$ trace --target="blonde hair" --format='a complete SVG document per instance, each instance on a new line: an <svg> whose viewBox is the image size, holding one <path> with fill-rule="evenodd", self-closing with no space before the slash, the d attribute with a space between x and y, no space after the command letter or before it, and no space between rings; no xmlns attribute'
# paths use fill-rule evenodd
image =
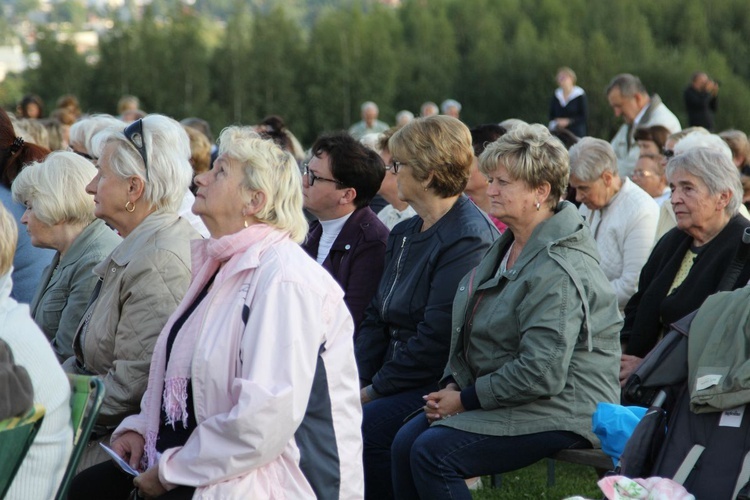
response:
<svg viewBox="0 0 750 500"><path fill-rule="evenodd" d="M33 206L35 216L43 223L51 226L58 223L87 224L94 220L94 198L85 191L86 185L95 177L97 172L93 164L75 153L59 151L49 154L44 161L29 164L19 173L12 186L13 200L24 205L29 201Z"/></svg>
<svg viewBox="0 0 750 500"><path fill-rule="evenodd" d="M524 125L518 125L495 141L489 144L479 158L479 170L486 175L490 175L502 164L513 179L521 180L531 188L537 188L547 182L550 186L550 193L546 201L549 207L554 209L565 192L567 187L569 171L569 159L568 152L560 140L553 136L545 126L538 124Z"/></svg>
<svg viewBox="0 0 750 500"><path fill-rule="evenodd" d="M556 71L556 76L560 74L561 73L563 73L567 75L572 79L572 83L575 85L577 81L577 77L575 72L569 67L565 66L558 68L557 73Z"/></svg>
<svg viewBox="0 0 750 500"><path fill-rule="evenodd" d="M284 151L271 140L264 140L250 127L231 126L222 131L219 138L219 154L226 154L241 164L245 188L263 192L266 199L265 205L255 216L259 221L289 233L292 240L298 243L303 242L308 230L308 225L302 210L302 179L297 163L291 154Z"/></svg>
<svg viewBox="0 0 750 500"><path fill-rule="evenodd" d="M12 266L17 244L18 232L16 222L10 213L5 207L0 201L0 277L9 272Z"/></svg>

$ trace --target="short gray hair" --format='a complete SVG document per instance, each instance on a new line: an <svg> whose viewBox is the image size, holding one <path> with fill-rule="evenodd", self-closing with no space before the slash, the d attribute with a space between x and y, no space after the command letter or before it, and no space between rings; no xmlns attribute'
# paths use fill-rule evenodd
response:
<svg viewBox="0 0 750 500"><path fill-rule="evenodd" d="M622 97L632 97L637 94L649 94L641 81L637 76L626 73L615 75L606 88L605 93L608 96L614 89L618 89Z"/></svg>
<svg viewBox="0 0 750 500"><path fill-rule="evenodd" d="M502 164L513 179L522 180L528 187L535 188L548 183L551 189L546 202L550 208L554 209L565 192L567 186L569 173L569 155L562 142L552 135L546 126L538 124L518 125L495 141L489 144L479 158L479 171L489 176Z"/></svg>
<svg viewBox="0 0 750 500"><path fill-rule="evenodd" d="M36 217L44 224L51 225L65 222L75 224L87 224L94 220L95 205L92 196L85 191L86 186L96 175L96 169L93 164L75 153L59 151L49 154L44 161L31 163L22 170L12 184L12 194L15 201L22 204L31 203Z"/></svg>
<svg viewBox="0 0 750 500"><path fill-rule="evenodd" d="M143 118L143 140L148 162L148 173L146 171L142 157L136 148L124 135L125 125L121 128L109 128L95 135L92 141L93 156L100 157L105 147L110 144L114 146L111 159L111 166L116 175L123 179L133 176L141 178L145 182L144 200L156 209L174 212L178 210L192 179L193 171L189 162L191 154L188 136L181 124L171 118L157 114L151 114Z"/></svg>
<svg viewBox="0 0 750 500"><path fill-rule="evenodd" d="M584 137L570 148L570 163L571 175L575 176L583 182L591 182L599 178L603 173L608 171L617 176L619 175L616 155L610 143L600 139L591 137Z"/></svg>
<svg viewBox="0 0 750 500"><path fill-rule="evenodd" d="M441 104L441 109L443 113L446 113L447 111L450 107L455 107L459 113L462 109L462 108L461 104L457 101L453 99L445 99Z"/></svg>
<svg viewBox="0 0 750 500"><path fill-rule="evenodd" d="M727 191L731 192L731 198L724 211L730 216L737 214L742 200L743 191L739 173L730 156L722 152L703 147L696 147L674 156L667 165L667 177L670 182L675 172L684 172L701 180L707 187L711 196Z"/></svg>
<svg viewBox="0 0 750 500"><path fill-rule="evenodd" d="M101 114L99 115L94 115L81 119L72 125L69 132L69 143L71 146L75 143L85 148L82 152L93 156L91 142L93 137L99 132L107 128L125 126L124 122L108 114Z"/></svg>
<svg viewBox="0 0 750 500"><path fill-rule="evenodd" d="M724 154L731 161L733 157L731 149L725 141L721 137L715 134L694 132L687 135L683 138L675 145L674 150L675 155L679 155L696 148L706 148Z"/></svg>
<svg viewBox="0 0 750 500"><path fill-rule="evenodd" d="M365 111L369 108L373 108L377 112L379 112L379 109L376 103L372 101L367 101L361 104L361 112Z"/></svg>

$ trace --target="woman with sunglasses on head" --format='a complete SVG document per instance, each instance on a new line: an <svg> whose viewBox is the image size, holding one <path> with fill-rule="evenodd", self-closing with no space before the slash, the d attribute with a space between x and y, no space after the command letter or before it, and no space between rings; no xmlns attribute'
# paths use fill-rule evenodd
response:
<svg viewBox="0 0 750 500"><path fill-rule="evenodd" d="M457 119L442 114L414 120L395 132L387 144L392 157L390 170L395 173L399 198L412 206L418 215L396 225L392 230L387 243L384 272L372 302L367 309L355 343L364 415L362 428L364 443L365 497L375 499L391 499L391 443L406 417L424 404L422 396L435 390L448 356L451 335L450 324L452 302L459 280L476 265L499 234L492 222L464 193L474 160L470 130Z"/></svg>
<svg viewBox="0 0 750 500"><path fill-rule="evenodd" d="M191 180L192 174L188 137L181 125L173 119L160 115L150 115L125 127L105 130L95 136L92 145L98 172L85 188L94 198L94 214L115 229L124 239L93 271L99 278L73 339L73 356L64 363L65 371L100 376L106 388L105 399L79 470L109 459L96 443L108 443L111 432L127 416L136 413L147 382L149 364L157 336L187 290L191 276L190 240L200 237L186 221L178 216L176 211Z"/></svg>
<svg viewBox="0 0 750 500"><path fill-rule="evenodd" d="M133 467L143 471L137 478L127 477L111 463L99 465L79 475L73 485L74 498L125 499L134 486L146 498L301 499L354 499L362 497L361 410L352 341L353 325L342 291L330 274L308 257L299 245L308 230L302 210L301 178L295 159L270 141L261 139L250 127L230 127L221 132L219 155L211 170L195 177L198 189L193 210L204 220L213 237L192 243L194 278L185 297L160 334L156 344L140 413L126 418L113 434L112 449Z"/></svg>

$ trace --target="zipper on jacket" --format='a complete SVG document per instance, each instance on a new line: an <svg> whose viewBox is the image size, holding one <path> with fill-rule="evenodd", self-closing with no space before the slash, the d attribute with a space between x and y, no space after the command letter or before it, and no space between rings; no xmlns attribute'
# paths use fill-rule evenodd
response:
<svg viewBox="0 0 750 500"><path fill-rule="evenodd" d="M404 250L404 247L407 240L407 236L403 236L402 243L399 256L397 260L396 267L396 271L393 283L388 293L383 301L381 313L381 318L385 318L385 310L388 303L394 291L400 272L400 265Z"/></svg>

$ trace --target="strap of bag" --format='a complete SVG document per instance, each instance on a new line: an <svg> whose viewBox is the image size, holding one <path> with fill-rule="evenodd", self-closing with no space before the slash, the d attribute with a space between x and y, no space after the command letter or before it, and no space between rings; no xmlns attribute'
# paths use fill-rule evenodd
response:
<svg viewBox="0 0 750 500"><path fill-rule="evenodd" d="M749 498L750 491L750 451L745 456L742 465L736 484L735 489L731 498L734 499L744 499Z"/></svg>
<svg viewBox="0 0 750 500"><path fill-rule="evenodd" d="M705 449L704 446L696 444L692 447L683 461L672 479L679 484L682 485L692 471L699 458Z"/></svg>

